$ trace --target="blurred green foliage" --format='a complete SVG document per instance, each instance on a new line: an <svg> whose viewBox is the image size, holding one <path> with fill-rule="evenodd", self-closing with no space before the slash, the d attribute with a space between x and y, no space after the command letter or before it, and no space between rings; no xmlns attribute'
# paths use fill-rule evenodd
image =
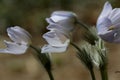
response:
<svg viewBox="0 0 120 80"><path fill-rule="evenodd" d="M0 29L1 27L0 32L3 33L5 31L6 27L17 25L19 26L23 26L28 29L31 33L37 33L42 32L39 30L43 30L43 29L45 25L46 24L45 19L50 12L51 9L60 9L60 6L62 6L61 8L69 9L71 2L71 0L0 0Z"/></svg>
<svg viewBox="0 0 120 80"><path fill-rule="evenodd" d="M112 4L113 7L116 8L120 8L120 0L109 0Z"/></svg>
<svg viewBox="0 0 120 80"><path fill-rule="evenodd" d="M105 1L106 0L0 0L0 30L0 34L6 33L6 28L8 27L17 25L22 27L29 31L32 34L42 34L47 30L45 29L48 24L47 23L45 20L46 17L49 17L52 12L56 10L67 10L75 12L78 16L80 18L84 21L93 25L95 25L97 16L99 15L100 10L101 10L103 5ZM120 1L118 0L108 0L115 3L115 1Z"/></svg>

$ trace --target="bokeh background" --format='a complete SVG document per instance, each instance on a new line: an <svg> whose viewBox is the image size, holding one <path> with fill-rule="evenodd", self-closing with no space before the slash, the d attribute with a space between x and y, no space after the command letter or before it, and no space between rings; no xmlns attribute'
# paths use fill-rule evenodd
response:
<svg viewBox="0 0 120 80"><path fill-rule="evenodd" d="M35 45L39 47L43 46L45 42L42 36L46 31L46 27L48 24L45 20L45 18L49 17L52 12L58 10L64 10L71 11L75 12L78 16L79 19L84 22L88 25L92 26L96 25L96 20L99 15L106 0L0 0L0 46L1 48L5 47L3 40L9 40L9 39L6 32L6 28L9 27L17 25L22 27L28 31L30 32L33 37L32 39L33 45ZM25 54L21 55L0 54L0 80L49 80L49 78L46 72L41 64L35 59L31 53L35 53L34 52L31 48ZM88 72L85 67L76 56L76 50L71 46L70 45L68 49L65 53L53 54L52 55L52 72L54 76L55 80L90 80L90 76ZM108 66L109 80L120 80L120 48L120 44L116 44L106 43L106 47L107 47L109 51L108 58ZM82 30L78 29L74 32L73 37L73 41L79 44L81 39L80 34L81 31ZM113 7L120 7L120 0L109 0ZM98 70L96 67L95 71L97 78L97 80L100 80L100 75Z"/></svg>

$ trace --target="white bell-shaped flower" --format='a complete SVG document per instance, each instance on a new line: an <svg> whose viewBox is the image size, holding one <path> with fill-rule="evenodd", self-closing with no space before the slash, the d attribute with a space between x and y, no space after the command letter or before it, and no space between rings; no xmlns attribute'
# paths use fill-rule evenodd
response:
<svg viewBox="0 0 120 80"><path fill-rule="evenodd" d="M41 52L44 53L49 53L58 52L62 52L66 51L67 48L70 42L70 33L74 30L75 26L75 23L77 19L76 16L77 15L72 12L66 11L56 11L52 13L50 18L48 18L46 19L49 24L47 27L48 31L49 29L50 31L44 34L43 37L48 43L48 44L42 47Z"/></svg>
<svg viewBox="0 0 120 80"><path fill-rule="evenodd" d="M62 29L70 32L71 31L75 28L74 26L77 19L77 15L75 13L68 11L54 11L51 15L51 17L50 18L46 18L47 22L51 25L55 24L59 25L57 28L61 27ZM53 26L53 28L54 28L54 27Z"/></svg>
<svg viewBox="0 0 120 80"><path fill-rule="evenodd" d="M31 42L31 36L27 31L22 28L18 26L14 26L16 27L11 27L7 28L7 31L8 35L12 41L13 42L7 41L5 40L4 42L6 46L6 48L4 49L0 49L0 53L4 53L17 54L21 54L25 53L28 47Z"/></svg>
<svg viewBox="0 0 120 80"><path fill-rule="evenodd" d="M62 52L66 51L68 45L70 41L66 36L63 36L65 35L56 30L52 31L51 31L44 34L43 37L48 43L48 45L43 46L42 51L42 53L44 53L51 52L49 53L56 52Z"/></svg>

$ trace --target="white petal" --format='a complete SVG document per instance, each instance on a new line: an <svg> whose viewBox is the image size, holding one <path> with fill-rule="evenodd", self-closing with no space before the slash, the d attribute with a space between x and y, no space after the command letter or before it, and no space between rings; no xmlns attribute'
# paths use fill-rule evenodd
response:
<svg viewBox="0 0 120 80"><path fill-rule="evenodd" d="M103 9L98 19L99 20L105 17L107 17L112 10L112 8L111 4L107 1L104 5Z"/></svg>
<svg viewBox="0 0 120 80"><path fill-rule="evenodd" d="M99 34L100 37L104 40L108 42L113 42L114 40L114 33L116 32L112 31L110 32L108 32L103 34Z"/></svg>
<svg viewBox="0 0 120 80"><path fill-rule="evenodd" d="M14 42L19 43L25 43L25 44L31 41L30 37L31 39L31 36L28 32L21 28L17 26L13 27L7 28L8 35Z"/></svg>
<svg viewBox="0 0 120 80"><path fill-rule="evenodd" d="M57 24L59 24L59 25L64 27L65 30L70 32L75 29L75 20L72 18L64 20L58 22Z"/></svg>
<svg viewBox="0 0 120 80"><path fill-rule="evenodd" d="M116 29L119 29L120 27L120 22L113 25L113 27L114 25Z"/></svg>
<svg viewBox="0 0 120 80"><path fill-rule="evenodd" d="M50 28L46 28L49 30L55 27L54 26L56 27L54 28L59 28L60 29L61 27L62 30L69 31L69 32L73 30L75 25L75 19L74 18L70 18L66 19L56 22L55 22L50 18L46 18L46 21L51 25L53 25L53 27L49 29Z"/></svg>
<svg viewBox="0 0 120 80"><path fill-rule="evenodd" d="M0 49L0 53L4 53L17 54L21 54L25 53L28 47L28 46L20 44L17 44L12 42L4 41L6 46L6 48L4 49Z"/></svg>
<svg viewBox="0 0 120 80"><path fill-rule="evenodd" d="M104 40L108 42L115 43L120 43L120 30L119 29L117 30L112 30L112 31L105 34L100 34L99 36Z"/></svg>
<svg viewBox="0 0 120 80"><path fill-rule="evenodd" d="M51 18L54 22L58 22L63 20L72 18L76 19L76 17L77 17L75 13L68 11L54 11L51 16Z"/></svg>
<svg viewBox="0 0 120 80"><path fill-rule="evenodd" d="M74 13L69 11L54 11L51 16L56 16L54 15L58 16L71 17L76 17L78 16Z"/></svg>
<svg viewBox="0 0 120 80"><path fill-rule="evenodd" d="M51 24L47 26L47 29L50 30L57 30L64 31L65 30L64 27L57 24Z"/></svg>
<svg viewBox="0 0 120 80"><path fill-rule="evenodd" d="M69 19L67 19L57 22L56 23L51 20L50 18L46 18L46 21L50 24L47 28L48 30L57 29L57 28L61 30L70 32L71 31L76 27L74 27L75 25L75 20L73 18ZM53 26L53 27L52 28L52 26Z"/></svg>
<svg viewBox="0 0 120 80"><path fill-rule="evenodd" d="M46 21L50 24L54 24L55 22L50 18L46 18Z"/></svg>
<svg viewBox="0 0 120 80"><path fill-rule="evenodd" d="M44 37L45 39L48 43L49 44L53 46L65 46L67 44L63 44L68 40L70 39L67 39L61 32L60 34L58 30L58 32L52 31L51 31L46 33L43 35L43 39Z"/></svg>
<svg viewBox="0 0 120 80"><path fill-rule="evenodd" d="M120 8L117 8L113 9L108 17L110 20L111 18L112 23L115 24L119 23L120 21Z"/></svg>
<svg viewBox="0 0 120 80"><path fill-rule="evenodd" d="M50 18L55 22L58 22L65 19L68 19L68 17L63 16L59 16L55 15Z"/></svg>
<svg viewBox="0 0 120 80"><path fill-rule="evenodd" d="M112 23L111 20L105 17L106 18L104 18L98 21L100 22L97 22L97 30L99 35L105 34L111 31L108 30L111 25L112 27Z"/></svg>
<svg viewBox="0 0 120 80"><path fill-rule="evenodd" d="M115 43L120 43L120 30L117 30L115 34L114 33L114 38L113 38Z"/></svg>
<svg viewBox="0 0 120 80"><path fill-rule="evenodd" d="M57 24L51 24L47 26L48 31L49 30L55 31L58 30L56 31L60 30L58 31L64 34L68 37L69 37L70 31L67 31L70 29L66 30L66 28Z"/></svg>
<svg viewBox="0 0 120 80"><path fill-rule="evenodd" d="M56 53L54 52L58 53L66 51L67 47L67 46L58 47L49 45L46 45L41 48L41 53Z"/></svg>

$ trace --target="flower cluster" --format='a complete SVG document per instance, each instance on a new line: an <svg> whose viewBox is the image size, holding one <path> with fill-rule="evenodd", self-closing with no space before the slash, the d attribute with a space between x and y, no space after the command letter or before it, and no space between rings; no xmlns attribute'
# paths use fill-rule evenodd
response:
<svg viewBox="0 0 120 80"><path fill-rule="evenodd" d="M54 79L51 72L51 66L50 55L49 57L48 53L53 53L53 52L57 53L66 51L67 47L68 47L69 43L78 50L77 55L78 57L84 64L88 69L91 74L92 80L95 80L94 69L93 63L94 64L100 69L102 80L108 80L107 77L107 70L106 72L107 66L107 58L106 56L107 50L104 45L104 43L102 40L113 43L120 43L120 8L111 9L113 8L109 2L106 2L100 15L98 18L97 23L97 34L95 31L96 29L87 26L83 23L77 19L77 15L75 13L67 11L56 11L51 14L51 17L46 19L46 21L50 24L46 27L49 31L43 35L43 37L47 42L49 44L44 45L41 49L39 48L37 48L31 45L31 36L27 31L22 28L18 26L12 27L7 28L7 31L8 35L12 41L8 41L4 40L4 42L6 46L6 48L2 49L0 49L0 53L20 54L21 54L25 53L28 48L29 47L30 47L36 51L38 53L34 54L39 61L41 61L41 62L48 73L50 80L54 80ZM81 48L80 48L72 42L70 41L70 37L72 32L75 28L76 23L77 24L79 24L84 27L85 33L84 35L83 33L84 38L83 38L87 43L81 46ZM42 53L46 53L47 54L42 54ZM99 35L100 37L100 38L98 37Z"/></svg>
<svg viewBox="0 0 120 80"><path fill-rule="evenodd" d="M51 17L46 19L49 24L47 27L48 31L49 29L50 31L44 34L43 37L48 43L48 45L44 45L42 48L42 53L46 53L57 52L64 52L67 48L70 41L70 34L74 29L76 18L76 14L72 12L64 11L56 11L52 13Z"/></svg>

